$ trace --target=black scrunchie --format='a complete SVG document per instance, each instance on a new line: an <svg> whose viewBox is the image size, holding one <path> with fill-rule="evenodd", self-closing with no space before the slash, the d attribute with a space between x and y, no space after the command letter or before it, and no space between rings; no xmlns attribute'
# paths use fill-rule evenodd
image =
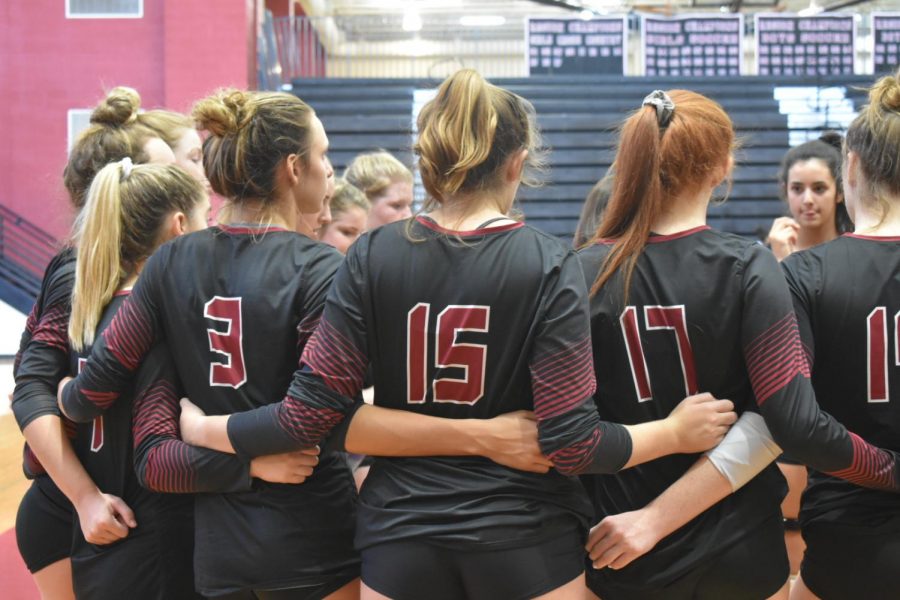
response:
<svg viewBox="0 0 900 600"><path fill-rule="evenodd" d="M662 90L655 90L643 99L642 106L650 105L655 107L657 115L658 124L661 129L666 128L670 123L674 114L675 105L671 98Z"/></svg>

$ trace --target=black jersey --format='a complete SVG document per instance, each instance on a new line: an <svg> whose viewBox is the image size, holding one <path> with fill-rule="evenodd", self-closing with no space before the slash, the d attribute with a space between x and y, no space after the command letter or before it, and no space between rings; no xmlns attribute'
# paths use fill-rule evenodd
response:
<svg viewBox="0 0 900 600"><path fill-rule="evenodd" d="M208 414L227 414L278 401L289 383L307 337L319 318L327 289L342 256L331 248L286 230L243 227L217 227L178 238L164 245L149 259L134 290L95 345L81 375L64 390L66 412L80 421L92 418L117 401L155 341L164 340L176 366L178 377L187 395ZM323 454L314 474L302 486L257 483L247 492L200 494L196 500L196 566L198 590L210 595L245 588L279 588L318 582L322 573L353 567L358 562L351 545L355 495L352 478L341 455ZM180 467L173 462L161 477L177 477Z"/></svg>
<svg viewBox="0 0 900 600"><path fill-rule="evenodd" d="M15 359L13 372L16 384L11 407L21 430L35 419L44 415L61 416L56 401L56 388L58 383L68 372L68 322L71 309L71 298L75 274L75 249L67 247L53 257L45 270L39 294L26 322ZM24 470L28 478L46 473L26 444L23 453ZM63 422L69 435L75 432L71 422L63 417Z"/></svg>
<svg viewBox="0 0 900 600"><path fill-rule="evenodd" d="M591 301L591 325L598 384L597 406L602 418L629 424L664 418L687 395L702 391L733 400L738 411L759 410L781 448L803 461L877 487L898 489L897 464L892 454L872 448L818 409L809 380L809 369L801 346L787 285L773 256L766 248L743 238L702 227L667 236L652 236L637 262L625 306L622 271L616 274ZM624 584L648 585L668 583L750 531L779 508L784 482L771 464L762 475L666 539L645 557L608 575ZM675 455L647 463L612 476L584 478L599 517L642 508L681 476L696 459L697 455ZM580 252L587 280L595 280L612 245L601 242Z"/></svg>
<svg viewBox="0 0 900 600"><path fill-rule="evenodd" d="M819 404L847 427L874 445L900 452L900 344L900 238L877 238L847 234L834 241L790 256L782 263L793 297L802 339L812 365L812 381ZM873 526L900 515L900 502L895 494L863 488L813 470L802 501L801 522L828 522Z"/></svg>
<svg viewBox="0 0 900 600"><path fill-rule="evenodd" d="M87 473L101 491L120 497L134 512L138 526L120 543L107 547L98 547L85 541L80 527L75 527L72 554L73 576L78 598L107 598L127 594L134 598L154 598L193 597L192 559L193 555L193 500L191 496L153 493L141 487L135 475L132 457L132 413L135 399L145 396L151 390L169 388L175 396L178 384L164 347L158 345L142 362L133 386L114 404L90 422L77 425L73 447ZM107 327L128 294L118 293L105 309L98 326L98 335ZM87 348L83 353L71 352L71 373L77 373L85 363L91 349ZM124 574L116 567L127 567ZM126 555L134 564L127 564Z"/></svg>
<svg viewBox="0 0 900 600"><path fill-rule="evenodd" d="M483 458L377 458L361 493L357 546L366 547L381 542L418 537L461 548L489 545L498 548L535 542L586 526L590 508L576 479L561 474L595 469L612 473L630 457L630 438L621 426L601 424L593 405L594 380L591 359L585 284L576 255L554 238L520 223L466 232L448 232L426 218L386 225L362 237L352 246L329 294L322 320L304 352L302 364L282 405L231 417L228 431L234 444L252 455L314 442L345 415L362 385L368 362L372 362L376 405L447 418L488 418L519 409L533 409L537 417L541 447L556 463L557 471L542 475L514 471Z"/></svg>

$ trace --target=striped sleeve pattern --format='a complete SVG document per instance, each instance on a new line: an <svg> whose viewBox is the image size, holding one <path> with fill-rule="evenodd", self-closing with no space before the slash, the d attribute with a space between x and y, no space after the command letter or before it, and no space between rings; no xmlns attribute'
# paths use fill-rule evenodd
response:
<svg viewBox="0 0 900 600"><path fill-rule="evenodd" d="M162 492L194 492L195 474L190 467L188 453L189 447L178 439L178 420L179 416L178 397L173 385L169 381L160 380L137 399L134 406L134 444L136 449L147 443L153 437L161 440L148 451L146 461L141 462L138 471L139 478L144 486L152 490Z"/></svg>
<svg viewBox="0 0 900 600"><path fill-rule="evenodd" d="M149 317L132 297L128 298L103 334L109 350L119 363L129 371L134 371L149 350L154 340L154 337Z"/></svg>
<svg viewBox="0 0 900 600"><path fill-rule="evenodd" d="M602 433L600 428L596 428L591 433L589 437L570 446L558 450L549 454L548 458L553 462L556 469L563 473L572 474L578 474L584 472L591 463L597 453L601 443Z"/></svg>
<svg viewBox="0 0 900 600"><path fill-rule="evenodd" d="M179 393L171 382L161 379L156 381L135 399L133 429L135 471L139 481L143 486L153 491L171 493L225 492L246 490L250 487L249 466L235 456L189 445L179 439Z"/></svg>
<svg viewBox="0 0 900 600"><path fill-rule="evenodd" d="M534 410L538 419L551 418L567 412L584 401L585 398L593 395L596 389L596 381L593 366L591 350L591 338L586 336L579 341L549 356L535 357L530 366L534 403Z"/></svg>
<svg viewBox="0 0 900 600"><path fill-rule="evenodd" d="M758 405L762 405L772 396L782 389L799 374L808 379L810 375L809 365L801 343L796 318L793 312L790 312L751 342L745 350L745 357L750 379Z"/></svg>
<svg viewBox="0 0 900 600"><path fill-rule="evenodd" d="M897 471L898 467L894 456L890 453L870 445L854 433L849 432L853 447L853 457L852 464L845 469L828 473L833 476L844 479L852 483L875 489L898 491Z"/></svg>
<svg viewBox="0 0 900 600"><path fill-rule="evenodd" d="M306 365L332 390L345 396L352 397L356 396L362 388L368 361L365 354L357 348L350 339L342 334L323 317L304 351L301 362Z"/></svg>
<svg viewBox="0 0 900 600"><path fill-rule="evenodd" d="M68 344L67 331L69 316L69 311L67 307L57 305L49 308L41 317L32 330L32 340L62 351L68 352Z"/></svg>

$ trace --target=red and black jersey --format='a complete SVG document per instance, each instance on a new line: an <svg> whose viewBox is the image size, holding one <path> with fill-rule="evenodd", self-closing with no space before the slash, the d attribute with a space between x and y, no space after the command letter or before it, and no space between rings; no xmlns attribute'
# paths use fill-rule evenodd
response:
<svg viewBox="0 0 900 600"><path fill-rule="evenodd" d="M335 250L292 232L272 228L218 227L177 238L159 248L147 262L131 295L92 348L90 359L77 379L64 390L65 411L79 421L90 420L114 404L128 388L139 365L156 342L164 340L186 395L208 414L226 414L280 401L297 365L302 348L320 315L326 291L342 258ZM246 492L200 494L196 500L196 566L198 590L211 596L246 588L282 588L319 580L321 573L357 566L358 559L352 549L355 497L353 481L342 455L324 454L313 476L297 487L257 482ZM158 481L176 482L184 467L176 460L155 462L164 468L152 476Z"/></svg>
<svg viewBox="0 0 900 600"><path fill-rule="evenodd" d="M44 415L61 416L56 401L56 390L58 382L68 374L68 322L71 310L71 299L75 275L75 249L67 247L51 259L45 271L39 294L26 322L26 328L22 335L13 370L16 386L13 396L12 409L20 429L23 429L35 419ZM24 471L28 477L46 473L26 444L24 451ZM70 434L73 430L71 422L63 420Z"/></svg>
<svg viewBox="0 0 900 600"><path fill-rule="evenodd" d="M107 548L99 548L85 541L80 527L75 527L72 553L73 575L78 598L107 598L126 593L138 598L193 597L193 500L191 496L154 493L141 487L135 474L132 456L132 414L135 399L145 396L149 390L167 389L176 400L178 384L163 346L158 346L143 361L134 382L119 400L90 422L77 424L73 447L87 473L101 491L120 497L134 512L138 526L121 542ZM127 296L127 292L118 294L105 309L98 327L98 334L107 328ZM83 353L71 352L71 373L78 373L90 352L88 347ZM128 566L125 556L136 563ZM124 568L125 574L114 566Z"/></svg>
<svg viewBox="0 0 900 600"><path fill-rule="evenodd" d="M812 366L812 381L819 404L848 428L873 445L900 451L900 299L900 238L872 237L847 234L831 242L792 255L782 263L793 297L802 340ZM875 526L900 514L900 502L895 494L863 488L846 481L813 470L802 501L801 523L829 522Z"/></svg>
<svg viewBox="0 0 900 600"><path fill-rule="evenodd" d="M701 391L733 400L738 411L760 411L778 444L790 455L808 464L875 487L898 490L896 455L869 446L817 407L787 285L774 258L766 248L743 238L701 227L672 235L651 237L636 264L626 302L623 290L624 272L618 272L591 300L591 328L598 385L597 406L602 418L629 424L665 418L684 397ZM623 584L666 584L751 531L755 525L777 510L785 485L771 464L763 474L665 540L646 556L609 575ZM696 461L696 454L665 457L612 476L584 478L599 517L639 509L658 496ZM595 280L612 244L600 243L580 251L586 279Z"/></svg>
<svg viewBox="0 0 900 600"><path fill-rule="evenodd" d="M600 424L592 398L595 386L591 361L586 287L576 255L554 238L520 223L464 232L446 231L430 220L423 218L387 225L365 235L352 246L328 296L324 314L303 355L302 364L282 405L230 417L229 434L235 447L253 455L315 443L351 409L371 361L376 405L440 417L485 419L519 409L535 410L542 449L556 462L558 470L544 476L515 471L481 458L377 458L361 493L357 546L362 547L407 538L425 538L458 548L489 545L495 548L531 543L585 526L591 510L577 481L559 472L615 471L630 458L630 436L618 425Z"/></svg>

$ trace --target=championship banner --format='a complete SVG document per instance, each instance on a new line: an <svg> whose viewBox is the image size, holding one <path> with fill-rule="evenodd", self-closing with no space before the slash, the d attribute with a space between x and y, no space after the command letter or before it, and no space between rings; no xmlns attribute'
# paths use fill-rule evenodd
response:
<svg viewBox="0 0 900 600"><path fill-rule="evenodd" d="M650 76L736 76L742 74L743 24L743 15L698 14L689 16L666 18L644 16L642 20L641 36L644 74Z"/></svg>
<svg viewBox="0 0 900 600"><path fill-rule="evenodd" d="M873 47L872 52L875 74L884 73L893 73L900 65L900 13L884 13L874 12L871 14L872 20L872 37Z"/></svg>
<svg viewBox="0 0 900 600"><path fill-rule="evenodd" d="M854 61L856 54L856 28L854 15L826 15L806 16L775 14L756 14L756 26L757 66L759 75L854 75Z"/></svg>
<svg viewBox="0 0 900 600"><path fill-rule="evenodd" d="M545 74L596 74L619 75L625 74L627 54L626 50L627 26L626 17L586 19L527 19L527 59L530 75Z"/></svg>

